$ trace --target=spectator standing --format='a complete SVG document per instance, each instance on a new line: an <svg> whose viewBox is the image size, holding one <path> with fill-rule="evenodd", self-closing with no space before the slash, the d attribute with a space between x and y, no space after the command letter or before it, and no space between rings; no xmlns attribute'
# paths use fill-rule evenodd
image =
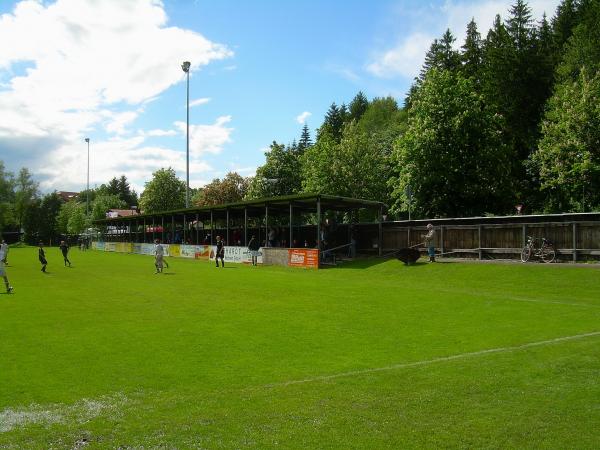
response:
<svg viewBox="0 0 600 450"><path fill-rule="evenodd" d="M248 244L248 249L251 255L252 264L253 266L257 266L257 260L260 246L258 241L254 235L253 235L250 240Z"/></svg>
<svg viewBox="0 0 600 450"><path fill-rule="evenodd" d="M421 236L425 239L425 246L427 247L428 251L429 258L429 262L435 262L435 231L434 227L431 223L427 225L427 233Z"/></svg>
<svg viewBox="0 0 600 450"><path fill-rule="evenodd" d="M216 236L216 247L217 247L215 256L216 266L217 267L219 267L219 257L221 260L221 267L224 267L224 243L220 236Z"/></svg>

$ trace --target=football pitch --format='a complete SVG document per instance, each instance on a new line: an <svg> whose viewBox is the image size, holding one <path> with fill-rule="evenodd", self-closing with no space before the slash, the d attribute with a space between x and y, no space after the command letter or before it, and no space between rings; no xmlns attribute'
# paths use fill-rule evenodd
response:
<svg viewBox="0 0 600 450"><path fill-rule="evenodd" d="M233 264L217 270L211 262L168 258L170 268L155 276L152 257L71 250L72 268L65 268L58 248L47 248L49 274L40 272L36 248L11 248L7 272L16 293L0 296L0 448L258 448L359 448L503 448L594 449L600 446L600 278L599 268L533 264L422 263L408 268L398 261L373 259L319 271L267 266L253 267Z"/></svg>

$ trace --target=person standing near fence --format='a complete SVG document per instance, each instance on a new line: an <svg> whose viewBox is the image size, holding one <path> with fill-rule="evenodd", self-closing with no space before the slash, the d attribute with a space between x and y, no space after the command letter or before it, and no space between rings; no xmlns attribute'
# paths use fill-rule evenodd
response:
<svg viewBox="0 0 600 450"><path fill-rule="evenodd" d="M427 233L421 237L424 238L425 246L427 247L428 251L429 258L429 262L435 262L435 231L434 227L431 223L427 225Z"/></svg>
<svg viewBox="0 0 600 450"><path fill-rule="evenodd" d="M258 241L254 235L253 235L250 240L248 244L248 249L251 255L251 259L252 263L253 266L257 266L258 250L259 252L260 245Z"/></svg>

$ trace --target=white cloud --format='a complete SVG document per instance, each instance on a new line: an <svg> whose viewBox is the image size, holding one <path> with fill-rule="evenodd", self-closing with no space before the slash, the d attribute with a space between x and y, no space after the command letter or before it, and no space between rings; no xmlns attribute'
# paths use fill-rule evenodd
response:
<svg viewBox="0 0 600 450"><path fill-rule="evenodd" d="M422 32L415 32L399 42L395 47L376 56L375 60L367 65L367 70L371 73L379 77L386 78L397 76L412 78L417 75L424 60L425 55L429 48L433 40L432 36Z"/></svg>
<svg viewBox="0 0 600 450"><path fill-rule="evenodd" d="M458 48L463 44L467 25L473 17L477 24L479 32L485 37L494 20L496 14L500 14L504 21L508 15L508 11L515 0L447 0L439 8L432 5L426 8L416 8L411 11L406 11L404 7L397 10L406 17L410 16L411 29L405 31L405 37L399 39L394 47L383 50L375 51L372 59L366 66L367 71L378 77L383 78L401 77L411 79L418 74L422 66L425 55L434 39L441 37L445 30L449 28L457 39L454 46ZM540 21L545 11L549 18L553 15L560 0L532 0L527 3L532 11L533 20Z"/></svg>
<svg viewBox="0 0 600 450"><path fill-rule="evenodd" d="M208 98L197 98L199 99L192 100L189 104L190 108L195 106L202 105L207 103L212 99Z"/></svg>
<svg viewBox="0 0 600 450"><path fill-rule="evenodd" d="M134 122L137 118L139 114L135 111L128 111L120 113L112 114L108 122L105 126L105 130L110 133L121 135L126 133L125 127L129 125Z"/></svg>
<svg viewBox="0 0 600 450"><path fill-rule="evenodd" d="M231 121L231 116L222 116L217 119L213 125L198 125L190 124L190 155L199 156L207 153L216 154L221 153L224 145L231 142L231 134L234 130L225 126ZM186 134L186 123L178 121L174 124L185 137Z"/></svg>
<svg viewBox="0 0 600 450"><path fill-rule="evenodd" d="M304 124L308 118L313 114L307 111L305 111L296 117L296 121L300 124Z"/></svg>
<svg viewBox="0 0 600 450"><path fill-rule="evenodd" d="M145 133L147 136L156 137L174 136L178 134L176 130L171 130L153 129Z"/></svg>
<svg viewBox="0 0 600 450"><path fill-rule="evenodd" d="M32 0L23 0L15 5L13 12L0 15L0 75L9 80L0 92L0 159L6 158L3 148L14 148L9 157L17 159L26 154L34 164L30 169L45 175L43 186L62 189L65 181L81 180L76 165L81 163L81 148L84 135L92 134L100 128L117 136L126 135L128 127L145 111L130 106L142 106L157 99L165 90L184 79L180 66L182 60L192 61L192 72L214 61L230 57L233 53L226 46L212 42L197 32L168 25L162 2L158 0L58 0L51 3ZM145 147L142 136L127 140L120 140L94 143L96 152L102 150L104 158L96 164L97 173L107 177L97 181L102 182L123 171L115 163L130 164L134 161L138 169L124 173L146 178L150 170L156 170L159 156L163 167L166 161L175 161L182 156L175 151L153 147ZM32 147L41 142L53 143L54 147ZM76 152L75 160L69 157L68 151ZM124 142L137 144L121 146ZM120 147L112 151L116 142ZM56 160L66 164L57 166ZM111 172L102 172L110 166Z"/></svg>

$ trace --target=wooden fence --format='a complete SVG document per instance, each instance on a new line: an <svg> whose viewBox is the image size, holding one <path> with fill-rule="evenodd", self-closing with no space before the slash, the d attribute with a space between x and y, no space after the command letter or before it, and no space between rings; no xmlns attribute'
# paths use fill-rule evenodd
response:
<svg viewBox="0 0 600 450"><path fill-rule="evenodd" d="M528 236L548 239L554 244L559 260L579 261L600 259L600 214L596 213L587 214L576 214L479 218L426 220L397 222L385 222L382 227L383 253L406 247L416 246L423 242L422 235L426 233L426 225L431 222L436 230L436 251L445 256L485 259L508 258L518 258ZM361 229L361 248L370 248L374 246L377 230L372 226L366 226Z"/></svg>

